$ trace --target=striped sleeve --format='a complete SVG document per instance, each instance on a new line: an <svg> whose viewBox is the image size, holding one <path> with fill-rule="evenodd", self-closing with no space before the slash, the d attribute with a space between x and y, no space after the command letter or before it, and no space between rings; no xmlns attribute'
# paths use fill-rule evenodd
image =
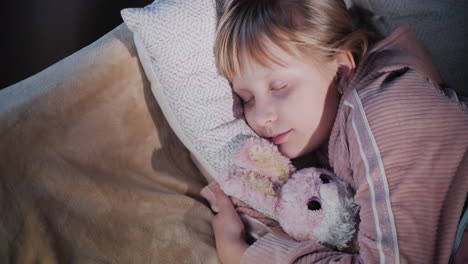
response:
<svg viewBox="0 0 468 264"><path fill-rule="evenodd" d="M361 252L367 248L371 250L375 249L373 257L381 263L447 263L453 243L456 228L468 190L468 114L459 102L448 97L422 73L407 67L382 74L362 91L354 91L346 103L351 109L350 122L354 132L349 132L350 146L350 155L357 157L353 163L354 179L359 187L355 198L363 205L360 214L362 219L359 236Z"/></svg>
<svg viewBox="0 0 468 264"><path fill-rule="evenodd" d="M384 73L373 81L362 91L354 90L345 98L343 111L347 113L343 127L347 139L353 180L356 187L355 201L361 206L358 238L359 254L351 255L334 251L319 244L311 242L297 242L283 235L269 234L252 245L243 256L242 263L448 263L458 222L468 190L468 115L460 103L446 96L422 74L415 70L404 69L400 71Z"/></svg>
<svg viewBox="0 0 468 264"><path fill-rule="evenodd" d="M299 242L294 240L282 233L271 232L260 239L247 249L241 260L241 264L264 263L312 263L316 260L320 260L326 258L340 255L340 253L332 251L323 245L309 241L303 242ZM314 252L313 256L308 253Z"/></svg>

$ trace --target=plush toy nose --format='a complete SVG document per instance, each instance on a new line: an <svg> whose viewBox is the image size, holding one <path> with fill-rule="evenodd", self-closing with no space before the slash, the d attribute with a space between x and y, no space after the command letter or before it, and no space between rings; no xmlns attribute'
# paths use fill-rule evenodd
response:
<svg viewBox="0 0 468 264"><path fill-rule="evenodd" d="M319 201L314 199L312 200L310 200L307 205L309 210L316 211L321 209L321 205Z"/></svg>
<svg viewBox="0 0 468 264"><path fill-rule="evenodd" d="M332 182L332 178L329 176L325 174L321 174L320 177L321 180L323 184L327 184L331 182Z"/></svg>

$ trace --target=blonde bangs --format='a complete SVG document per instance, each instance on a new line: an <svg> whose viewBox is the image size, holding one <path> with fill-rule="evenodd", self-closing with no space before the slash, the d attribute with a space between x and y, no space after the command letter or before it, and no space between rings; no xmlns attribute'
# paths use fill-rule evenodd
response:
<svg viewBox="0 0 468 264"><path fill-rule="evenodd" d="M305 57L317 60L330 59L338 52L342 50L350 50L357 64L367 51L371 36L365 31L356 29L343 1L336 0L231 0L225 9L218 26L215 44L215 59L219 74L231 81L236 76L242 73L242 68L249 63L256 63L267 67L272 63L282 65L284 64L271 48L272 44L292 56L299 57Z"/></svg>
<svg viewBox="0 0 468 264"><path fill-rule="evenodd" d="M265 20L272 20L267 17L260 19L253 19L252 9L236 10L234 6L226 11L231 12L237 11L236 16L229 14L224 15L220 22L217 33L215 44L215 50L216 66L220 75L230 80L242 72L242 67L248 63L257 63L266 67L271 63L283 65L281 59L272 52L268 47L267 43L271 43L278 47L282 50L291 55L295 53L294 45L289 44L298 43L297 36L291 32L280 28L272 23L265 23Z"/></svg>

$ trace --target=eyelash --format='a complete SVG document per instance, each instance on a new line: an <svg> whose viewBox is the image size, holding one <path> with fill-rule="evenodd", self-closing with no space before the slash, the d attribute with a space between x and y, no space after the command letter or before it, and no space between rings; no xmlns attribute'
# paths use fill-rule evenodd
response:
<svg viewBox="0 0 468 264"><path fill-rule="evenodd" d="M247 100L241 98L242 102L244 105L248 105L251 104L254 99L254 97L252 97ZM279 91L283 90L288 87L288 84L286 84L278 88L271 88L272 91Z"/></svg>
<svg viewBox="0 0 468 264"><path fill-rule="evenodd" d="M254 99L254 97L252 97L247 100L241 99L243 104L243 105L247 105L251 103Z"/></svg>
<svg viewBox="0 0 468 264"><path fill-rule="evenodd" d="M278 88L272 88L271 90L275 91L282 90L288 87L288 84L286 84Z"/></svg>

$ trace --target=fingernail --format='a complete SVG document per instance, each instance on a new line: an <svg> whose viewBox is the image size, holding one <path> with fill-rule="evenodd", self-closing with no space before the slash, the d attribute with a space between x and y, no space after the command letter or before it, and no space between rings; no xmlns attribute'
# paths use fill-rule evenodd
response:
<svg viewBox="0 0 468 264"><path fill-rule="evenodd" d="M208 185L201 190L200 195L207 200L210 205L211 209L215 212L218 213L219 211L216 205L215 204L215 199L216 201L215 195L213 191L210 186L211 185Z"/></svg>
<svg viewBox="0 0 468 264"><path fill-rule="evenodd" d="M200 194L203 198L207 199L206 191L204 187L200 192Z"/></svg>

